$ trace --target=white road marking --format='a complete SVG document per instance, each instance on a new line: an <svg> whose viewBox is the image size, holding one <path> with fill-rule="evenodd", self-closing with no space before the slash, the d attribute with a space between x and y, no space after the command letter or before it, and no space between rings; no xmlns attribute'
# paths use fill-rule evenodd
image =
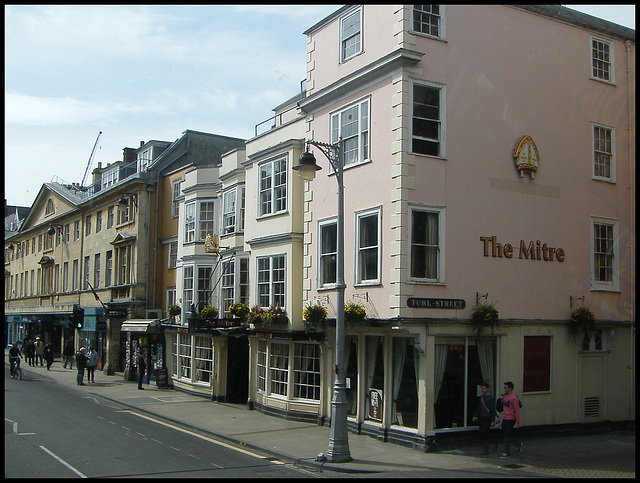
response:
<svg viewBox="0 0 640 483"><path fill-rule="evenodd" d="M257 458L261 459L265 459L264 456L258 454L211 438L172 425L135 412L131 412L131 414L139 417L170 428L199 438L217 445L222 446L235 451ZM277 461L271 461L275 464L285 464Z"/></svg>
<svg viewBox="0 0 640 483"><path fill-rule="evenodd" d="M48 449L45 447L41 445L40 448L51 456L58 461L82 478L87 478L87 476L82 473L71 465L56 455Z"/></svg>
<svg viewBox="0 0 640 483"><path fill-rule="evenodd" d="M18 430L18 423L7 418L5 418L5 421L11 423L12 423L12 427L13 431L16 435L22 436L29 435L34 435L37 433L19 433Z"/></svg>

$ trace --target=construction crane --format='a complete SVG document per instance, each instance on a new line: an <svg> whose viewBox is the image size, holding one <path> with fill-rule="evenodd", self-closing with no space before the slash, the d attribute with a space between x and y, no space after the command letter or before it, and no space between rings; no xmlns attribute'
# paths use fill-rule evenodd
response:
<svg viewBox="0 0 640 483"><path fill-rule="evenodd" d="M87 176L87 175L92 164L92 162L95 152L100 136L102 133L102 131L100 131L95 142L94 146L87 164L80 186L84 186Z"/></svg>

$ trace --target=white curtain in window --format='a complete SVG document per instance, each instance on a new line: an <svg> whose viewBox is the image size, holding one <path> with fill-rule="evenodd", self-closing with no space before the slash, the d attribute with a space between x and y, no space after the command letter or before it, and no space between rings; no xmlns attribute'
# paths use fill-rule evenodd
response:
<svg viewBox="0 0 640 483"><path fill-rule="evenodd" d="M434 404L437 402L438 397L442 382L445 370L447 356L448 346L447 344L435 344L435 379Z"/></svg>
<svg viewBox="0 0 640 483"><path fill-rule="evenodd" d="M392 419L395 424L397 421L397 412L396 401L399 391L403 372L408 338L393 338L393 392L392 415Z"/></svg>
<svg viewBox="0 0 640 483"><path fill-rule="evenodd" d="M379 340L379 336L367 336L367 354L366 377L367 384L366 391L370 388L373 380L375 369L375 365Z"/></svg>
<svg viewBox="0 0 640 483"><path fill-rule="evenodd" d="M483 380L491 385L495 382L494 377L494 341L492 340L481 339L476 342L477 346Z"/></svg>

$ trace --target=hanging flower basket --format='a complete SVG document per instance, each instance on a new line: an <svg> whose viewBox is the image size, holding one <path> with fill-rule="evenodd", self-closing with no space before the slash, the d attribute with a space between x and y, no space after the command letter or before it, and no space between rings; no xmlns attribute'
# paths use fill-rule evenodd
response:
<svg viewBox="0 0 640 483"><path fill-rule="evenodd" d="M327 315L327 310L323 305L319 303L313 304L308 304L303 311L304 326L306 331L314 331L318 328L324 329Z"/></svg>
<svg viewBox="0 0 640 483"><path fill-rule="evenodd" d="M257 305L250 309L247 321L255 325L260 325L264 327L281 324L287 322L286 312L280 307L278 305L272 306L267 310Z"/></svg>
<svg viewBox="0 0 640 483"><path fill-rule="evenodd" d="M219 313L217 308L208 306L205 306L201 311L200 315L203 319L208 320L212 320L217 318Z"/></svg>
<svg viewBox="0 0 640 483"><path fill-rule="evenodd" d="M366 316L366 312L364 307L362 303L356 302L349 302L344 305L345 322L350 325L352 325L363 322Z"/></svg>
<svg viewBox="0 0 640 483"><path fill-rule="evenodd" d="M230 313L234 316L239 318L245 320L250 311L248 305L241 303L236 303L228 307Z"/></svg>
<svg viewBox="0 0 640 483"><path fill-rule="evenodd" d="M488 304L480 304L473 307L472 319L472 323L478 336L480 336L485 328L490 328L492 332L499 327L499 314L493 303Z"/></svg>
<svg viewBox="0 0 640 483"><path fill-rule="evenodd" d="M170 305L168 308L168 314L173 317L176 316L180 315L181 311L181 307L177 305Z"/></svg>
<svg viewBox="0 0 640 483"><path fill-rule="evenodd" d="M595 317L590 308L582 306L578 308L571 313L568 329L570 335L574 340L580 331L587 337L590 337L596 331L595 321Z"/></svg>

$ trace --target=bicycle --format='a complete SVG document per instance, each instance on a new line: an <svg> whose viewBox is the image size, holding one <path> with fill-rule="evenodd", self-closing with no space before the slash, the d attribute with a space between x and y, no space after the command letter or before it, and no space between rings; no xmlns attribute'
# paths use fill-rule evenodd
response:
<svg viewBox="0 0 640 483"><path fill-rule="evenodd" d="M11 374L12 378L21 380L22 378L22 370L20 366L21 359L22 358L19 357L15 358L15 365L13 369L13 373Z"/></svg>

